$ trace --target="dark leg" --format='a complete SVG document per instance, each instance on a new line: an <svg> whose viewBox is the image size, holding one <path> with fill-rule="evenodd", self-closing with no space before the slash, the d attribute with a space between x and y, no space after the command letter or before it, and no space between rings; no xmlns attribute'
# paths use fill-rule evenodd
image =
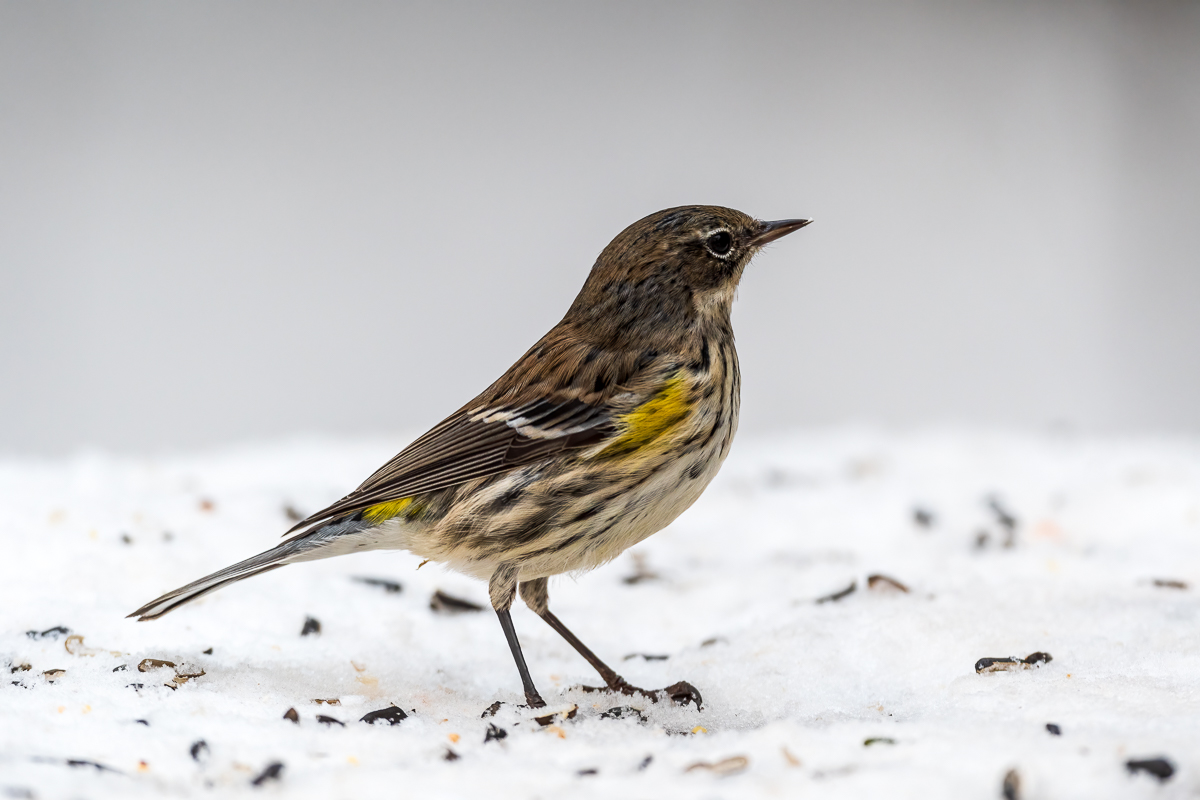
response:
<svg viewBox="0 0 1200 800"><path fill-rule="evenodd" d="M522 682L528 707L540 708L546 705L532 682L511 618L510 610L516 590L516 568L508 567L501 567L493 575L489 584L489 594L517 666Z"/></svg>
<svg viewBox="0 0 1200 800"><path fill-rule="evenodd" d="M618 674L603 662L585 645L550 611L546 610L539 615L557 632L597 671L610 689L622 691L633 688Z"/></svg>
<svg viewBox="0 0 1200 800"><path fill-rule="evenodd" d="M647 691L631 685L601 660L552 613L548 609L548 578L532 580L520 583L520 594L525 603L557 632L600 674L608 689L630 695L640 693L656 702L664 693L674 701L685 704L690 700L700 708L703 700L697 689L686 682L679 682L663 690Z"/></svg>
<svg viewBox="0 0 1200 800"><path fill-rule="evenodd" d="M546 705L534 686L530 675L518 640L514 629L509 610L498 611L497 612L502 627L513 655L522 681L527 703L531 708L540 708Z"/></svg>

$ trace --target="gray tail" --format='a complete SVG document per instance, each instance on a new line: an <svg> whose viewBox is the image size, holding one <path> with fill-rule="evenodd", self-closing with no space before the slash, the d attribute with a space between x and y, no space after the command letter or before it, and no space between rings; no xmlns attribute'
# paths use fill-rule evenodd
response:
<svg viewBox="0 0 1200 800"><path fill-rule="evenodd" d="M184 604L232 583L282 567L288 563L305 548L293 539L279 546L214 573L161 596L128 615L142 621L156 619Z"/></svg>

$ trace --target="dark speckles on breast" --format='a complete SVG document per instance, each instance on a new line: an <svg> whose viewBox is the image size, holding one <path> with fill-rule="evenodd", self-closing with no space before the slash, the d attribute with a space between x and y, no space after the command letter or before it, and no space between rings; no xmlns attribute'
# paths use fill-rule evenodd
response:
<svg viewBox="0 0 1200 800"><path fill-rule="evenodd" d="M722 415L718 414L717 418L702 443L700 447L708 447L721 429L722 421Z"/></svg>
<svg viewBox="0 0 1200 800"><path fill-rule="evenodd" d="M687 470L687 477L691 480L697 480L704 474L706 465L703 460L698 460Z"/></svg>
<svg viewBox="0 0 1200 800"><path fill-rule="evenodd" d="M602 481L597 478L583 478L558 490L558 494L571 497L582 497L593 493L602 485Z"/></svg>
<svg viewBox="0 0 1200 800"><path fill-rule="evenodd" d="M562 541L526 554L524 558L535 558L562 551L575 545L584 539L586 534L583 532L579 532Z"/></svg>
<svg viewBox="0 0 1200 800"><path fill-rule="evenodd" d="M602 506L597 504L583 510L570 519L567 524L574 524L591 518L597 515L601 510Z"/></svg>
<svg viewBox="0 0 1200 800"><path fill-rule="evenodd" d="M491 549L492 553L501 553L513 543L522 545L531 543L545 535L548 529L554 526L561 511L562 502L556 499L546 499L543 503L539 503L537 509L522 518L519 523L519 527L515 529L507 536L497 540Z"/></svg>
<svg viewBox="0 0 1200 800"><path fill-rule="evenodd" d="M586 365L591 363L597 359L604 353L600 348L592 347L583 360L583 364Z"/></svg>
<svg viewBox="0 0 1200 800"><path fill-rule="evenodd" d="M492 500L488 505L488 510L494 513L502 511L520 499L525 491L525 486L516 486L504 492Z"/></svg>
<svg viewBox="0 0 1200 800"><path fill-rule="evenodd" d="M614 520L607 525L595 531L590 532L587 534L589 541L595 541L600 539L614 527L620 519L620 518Z"/></svg>
<svg viewBox="0 0 1200 800"><path fill-rule="evenodd" d="M699 359L690 364L691 369L698 374L707 373L711 365L711 356L708 339L704 338L701 345Z"/></svg>

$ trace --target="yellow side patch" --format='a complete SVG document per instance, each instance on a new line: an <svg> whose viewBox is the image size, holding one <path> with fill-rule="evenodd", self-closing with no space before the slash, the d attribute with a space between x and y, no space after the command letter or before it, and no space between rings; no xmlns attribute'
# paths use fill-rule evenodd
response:
<svg viewBox="0 0 1200 800"><path fill-rule="evenodd" d="M408 512L405 516L414 516L420 512L420 508L414 505L414 498L408 497L371 506L363 510L363 517L371 523L378 524Z"/></svg>
<svg viewBox="0 0 1200 800"><path fill-rule="evenodd" d="M616 422L621 434L599 453L596 457L611 457L631 454L655 442L679 425L691 412L692 406L687 385L681 373L677 373L668 380L660 391L636 409L618 418Z"/></svg>

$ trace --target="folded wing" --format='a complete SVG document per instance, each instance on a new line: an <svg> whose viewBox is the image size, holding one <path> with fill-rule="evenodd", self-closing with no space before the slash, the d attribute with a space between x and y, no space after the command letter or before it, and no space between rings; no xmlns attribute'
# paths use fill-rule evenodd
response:
<svg viewBox="0 0 1200 800"><path fill-rule="evenodd" d="M326 521L358 512L379 504L446 488L479 478L494 475L568 451L588 448L598 444L615 433L608 405L592 405L576 399L539 398L519 405L459 411L419 438L379 469L352 493L294 526L288 533L308 528Z"/></svg>

